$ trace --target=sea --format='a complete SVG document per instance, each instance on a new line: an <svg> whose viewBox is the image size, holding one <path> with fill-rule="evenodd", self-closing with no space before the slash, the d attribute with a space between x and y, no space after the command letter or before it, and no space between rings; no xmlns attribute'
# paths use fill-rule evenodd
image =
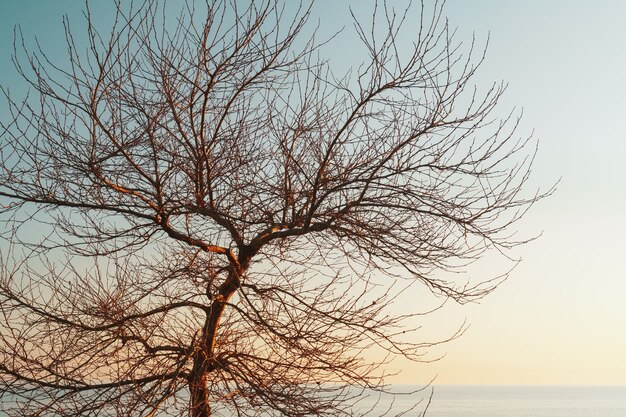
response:
<svg viewBox="0 0 626 417"><path fill-rule="evenodd" d="M518 386L501 385L495 386L474 385L470 386L456 385L441 385L431 387L421 392L408 395L398 395L393 399L373 395L365 401L361 402L359 408L372 410L371 416L383 415L390 416L402 415L408 417L581 417L626 417L626 386L578 386L538 385ZM394 386L393 390L399 392L410 392L420 387L408 386ZM411 410L403 414L399 414L404 410Z"/></svg>
<svg viewBox="0 0 626 417"><path fill-rule="evenodd" d="M355 416L418 417L626 417L626 386L583 386L531 385L527 386L443 385L433 386L420 390L424 387L405 385L393 385L391 390L398 394L394 396L383 396L374 393L365 396L352 411ZM3 402L0 398L0 417L10 416L4 411Z"/></svg>

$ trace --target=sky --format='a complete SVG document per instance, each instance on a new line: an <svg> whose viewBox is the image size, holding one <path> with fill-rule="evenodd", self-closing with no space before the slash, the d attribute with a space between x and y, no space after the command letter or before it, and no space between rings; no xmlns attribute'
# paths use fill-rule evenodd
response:
<svg viewBox="0 0 626 417"><path fill-rule="evenodd" d="M498 110L504 117L512 107L524 112L519 132L522 136L532 133L540 145L531 185L546 188L559 180L556 194L536 205L518 227L524 235L543 234L537 240L513 252L523 260L505 283L479 303L461 306L450 303L425 321L422 334L427 338L447 335L465 320L471 325L462 337L431 350L432 357L444 356L431 364L394 363L391 368L403 371L389 382L423 383L435 376L437 384L626 384L626 301L626 217L626 128L623 121L626 108L626 53L626 28L622 20L626 13L626 2L619 0L578 1L574 0L448 0L444 10L452 26L458 28L458 39L489 40L487 58L475 81L484 87L503 79L509 86ZM0 0L0 82L20 91L10 61L13 27L19 23L28 37L38 36L45 50L63 53L61 16L66 13L74 20L80 19L80 1ZM374 2L317 0L313 13L323 31L346 26L346 38L350 43L349 4L360 13L369 9ZM502 272L499 265L483 263L476 267L478 273ZM351 49L345 43L337 45L338 57ZM405 1L387 1L402 6Z"/></svg>

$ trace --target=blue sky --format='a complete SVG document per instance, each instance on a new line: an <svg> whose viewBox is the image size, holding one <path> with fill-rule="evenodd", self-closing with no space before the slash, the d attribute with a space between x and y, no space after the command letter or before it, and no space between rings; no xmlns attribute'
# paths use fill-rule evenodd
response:
<svg viewBox="0 0 626 417"><path fill-rule="evenodd" d="M626 12L626 2L615 0L584 1L552 0L448 0L445 10L452 26L459 29L459 39L469 39L474 33L480 42L490 37L487 59L476 79L478 86L487 87L491 82L505 80L509 86L500 108L502 117L514 106L525 113L519 131L520 135L532 134L541 141L532 183L545 188L561 178L556 195L538 204L519 226L524 234L544 233L540 239L513 253L524 260L507 282L481 303L460 308L452 305L426 322L424 334L443 334L467 318L472 325L463 337L433 351L433 356L447 354L442 360L430 365L394 364L406 369L396 380L400 382L423 382L438 374L437 383L626 384L626 361L621 357L626 350L626 263L625 259L626 211L626 142L625 138L626 88L626 26L622 23ZM13 25L20 24L28 38L39 37L44 48L59 56L63 52L61 16L66 12L72 20L79 21L82 1L2 0L0 4L0 82L20 92L9 58L12 50ZM319 20L323 30L348 26L333 48L340 60L352 50L348 4L362 12L370 9L373 1L342 1L320 0L315 3L314 18ZM475 273L487 273L500 266L484 263L476 266ZM96 15L105 3L93 2ZM389 0L389 4L401 5L406 2Z"/></svg>
<svg viewBox="0 0 626 417"><path fill-rule="evenodd" d="M626 304L622 301L626 290L626 267L624 261L626 222L623 215L626 211L626 149L624 121L626 86L622 75L626 72L626 58L623 52L626 32L622 19L626 11L626 3L617 1L454 1L447 3L448 17L465 32L491 33L489 53L481 77L507 80L509 87L503 105L523 107L524 117L520 131L532 131L540 141L540 150L535 167L535 181L540 184L561 177L557 193L534 208L522 225L530 230L542 229L543 237L517 252L525 260L498 290L479 305L464 310L473 325L463 338L447 346L448 356L437 365L440 380L448 382L497 383L565 383L626 384L626 366L621 356L626 349Z"/></svg>

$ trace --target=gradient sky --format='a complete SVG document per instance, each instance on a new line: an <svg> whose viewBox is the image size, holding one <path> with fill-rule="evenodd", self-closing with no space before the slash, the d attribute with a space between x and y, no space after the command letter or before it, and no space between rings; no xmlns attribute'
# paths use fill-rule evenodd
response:
<svg viewBox="0 0 626 417"><path fill-rule="evenodd" d="M487 59L475 82L485 87L493 81L505 80L510 85L499 109L503 117L513 106L525 112L519 131L520 135L533 134L541 142L531 185L547 187L561 178L556 195L535 206L518 228L527 235L543 232L543 237L513 253L524 260L500 288L480 303L461 307L450 304L424 322L424 338L446 337L466 318L471 325L463 337L432 350L432 357L446 355L439 361L426 365L398 363L391 366L404 371L391 382L421 383L438 374L436 383L491 384L626 384L626 200L626 52L625 1L618 0L579 1L575 0L447 0L446 12L452 26L458 27L460 39L470 39L473 32L480 41L490 37ZM13 25L20 24L28 37L38 36L46 50L63 53L61 16L67 12L73 20L79 20L81 1L0 0L0 82L20 91L10 63ZM323 31L346 25L349 33L348 5L367 11L374 1L317 0L314 15ZM502 273L501 266L484 262L476 267L476 273ZM351 49L345 42L337 46L338 57ZM406 2L389 0L389 4L401 5Z"/></svg>

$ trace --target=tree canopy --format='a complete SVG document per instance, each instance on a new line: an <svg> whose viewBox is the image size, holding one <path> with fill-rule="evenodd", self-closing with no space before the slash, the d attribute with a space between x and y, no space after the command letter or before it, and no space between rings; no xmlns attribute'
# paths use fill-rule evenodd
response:
<svg viewBox="0 0 626 417"><path fill-rule="evenodd" d="M41 50L24 52L15 67L30 86L29 96L19 100L2 87L10 111L1 121L0 220L4 223L0 299L0 394L12 412L35 416L242 415L351 415L357 388L383 390L384 363L397 355L417 361L431 344L406 337L417 328L418 311L403 316L389 312L400 281L419 282L436 294L462 303L485 296L501 279L468 283L444 274L495 249L504 253L529 238L514 238L514 226L531 204L549 193L524 192L535 151L534 141L516 135L517 117L511 113L500 120L494 110L505 88L501 83L477 90L472 80L485 51L456 41L439 5L394 10L384 2L373 9L370 23L355 18L352 25L368 58L346 74L338 74L323 56L336 37L317 35L309 21L313 5L302 4L296 9L279 0L240 1L187 1L176 16L163 2L116 3L115 23L105 31L98 29L87 4L85 33L77 34L66 25L67 58L54 59ZM377 361L363 353L373 347L387 354ZM400 43L400 31L413 29L411 44Z"/></svg>

